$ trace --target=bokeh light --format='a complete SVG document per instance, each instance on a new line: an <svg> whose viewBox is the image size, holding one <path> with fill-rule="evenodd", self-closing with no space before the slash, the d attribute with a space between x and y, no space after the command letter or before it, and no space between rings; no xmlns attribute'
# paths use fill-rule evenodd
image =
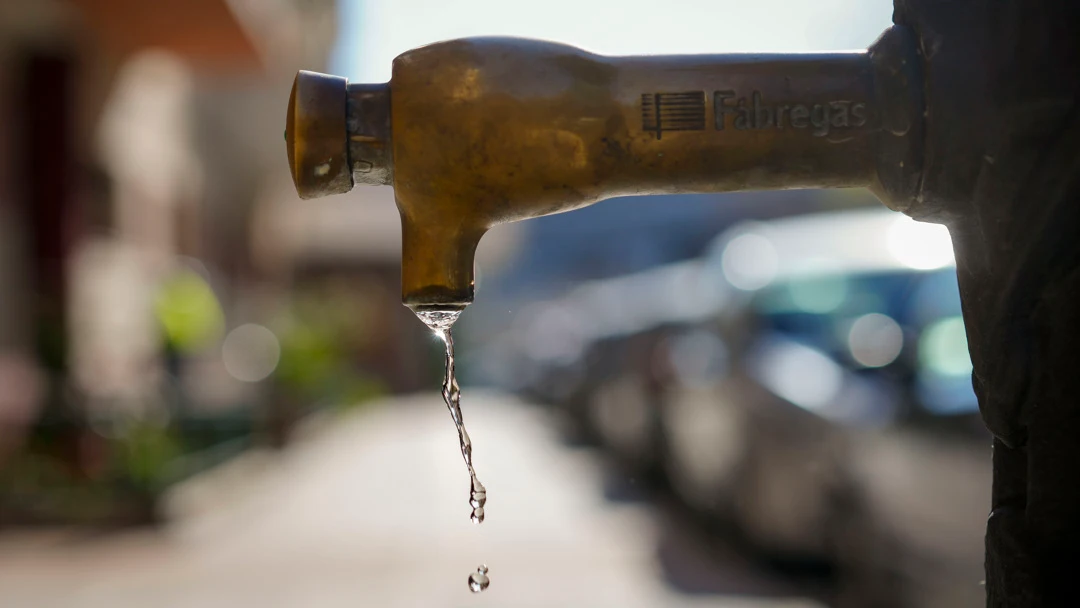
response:
<svg viewBox="0 0 1080 608"><path fill-rule="evenodd" d="M275 370L280 359L281 349L277 336L266 327L255 324L244 324L229 332L222 345L222 361L230 375L243 382L257 382L263 380Z"/></svg>
<svg viewBox="0 0 1080 608"><path fill-rule="evenodd" d="M913 269L926 270L942 268L954 262L954 255L950 236L946 227L938 224L917 222L899 214L887 236L887 245L890 252L897 260Z"/></svg>
<svg viewBox="0 0 1080 608"><path fill-rule="evenodd" d="M722 269L725 277L736 288L749 291L759 289L769 284L777 274L777 255L773 244L766 238L760 235L750 233L736 236L724 249L721 260Z"/></svg>
<svg viewBox="0 0 1080 608"><path fill-rule="evenodd" d="M903 332L899 324L892 318L884 314L870 313L860 317L853 322L848 334L848 345L853 359L863 366L872 368L885 366L896 360L903 348Z"/></svg>

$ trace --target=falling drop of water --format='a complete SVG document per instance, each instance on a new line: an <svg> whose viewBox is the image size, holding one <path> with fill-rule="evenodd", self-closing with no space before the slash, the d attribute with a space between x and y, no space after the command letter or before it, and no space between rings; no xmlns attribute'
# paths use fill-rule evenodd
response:
<svg viewBox="0 0 1080 608"><path fill-rule="evenodd" d="M490 579L487 575L488 569L486 565L482 565L477 568L476 572L470 574L468 581L470 590L474 593L479 593L487 589L490 583Z"/></svg>
<svg viewBox="0 0 1080 608"><path fill-rule="evenodd" d="M470 517L474 524L479 524L483 522L485 515L484 506L486 503L486 490L473 473L471 482L470 497L469 503L473 510Z"/></svg>

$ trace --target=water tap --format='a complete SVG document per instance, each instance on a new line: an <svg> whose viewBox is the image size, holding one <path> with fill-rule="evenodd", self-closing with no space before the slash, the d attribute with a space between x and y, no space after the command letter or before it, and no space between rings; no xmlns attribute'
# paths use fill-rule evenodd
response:
<svg viewBox="0 0 1080 608"><path fill-rule="evenodd" d="M298 194L304 199L345 192L357 184L392 185L403 224L402 301L414 309L463 307L473 300L474 252L483 234L494 225L574 209L614 196L662 193L700 193L760 189L819 187L870 187L889 207L904 209L917 187L920 173L923 117L919 67L913 35L905 28L893 26L865 51L807 54L746 54L607 57L560 44L512 38L478 38L447 41L409 51L395 58L390 83L354 84L341 77L302 71L297 74L289 102L286 136L290 167Z"/></svg>

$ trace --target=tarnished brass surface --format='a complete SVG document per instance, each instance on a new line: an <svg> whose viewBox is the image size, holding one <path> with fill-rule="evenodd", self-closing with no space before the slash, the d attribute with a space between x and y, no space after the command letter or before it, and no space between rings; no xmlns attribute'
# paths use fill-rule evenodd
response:
<svg viewBox="0 0 1080 608"><path fill-rule="evenodd" d="M346 141L346 78L300 70L296 76L288 104L285 138L292 177L299 196L305 199L346 192L352 188Z"/></svg>
<svg viewBox="0 0 1080 608"><path fill-rule="evenodd" d="M473 254L481 236L495 224L574 209L613 196L633 194L711 192L772 188L880 186L878 152L884 138L904 138L910 126L903 127L906 108L890 106L885 130L877 92L895 90L893 63L865 52L823 54L603 57L564 45L522 39L482 38L443 42L408 52L395 59L388 95L369 102L369 112L350 117L350 139L368 142L361 167L379 170L393 185L403 224L403 301L410 306L466 304L473 299ZM292 159L294 176L305 173L298 156ZM375 152L388 139L390 154Z"/></svg>
<svg viewBox="0 0 1080 608"><path fill-rule="evenodd" d="M390 90L388 84L349 84L347 88L347 109L346 116L350 164L353 182L357 184L378 185L388 185L392 183L392 153L390 137Z"/></svg>

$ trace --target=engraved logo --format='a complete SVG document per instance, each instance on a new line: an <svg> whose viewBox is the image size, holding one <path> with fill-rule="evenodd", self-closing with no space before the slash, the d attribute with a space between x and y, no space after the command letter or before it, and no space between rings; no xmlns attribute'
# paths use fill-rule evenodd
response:
<svg viewBox="0 0 1080 608"><path fill-rule="evenodd" d="M671 93L648 93L641 95L643 130L655 133L657 139L661 139L663 132L680 131L702 131L706 129L706 97L704 91L691 91Z"/></svg>
<svg viewBox="0 0 1080 608"><path fill-rule="evenodd" d="M752 91L749 97L739 95L733 90L718 90L713 92L712 130L723 131L729 126L737 130L791 129L810 131L813 136L822 137L837 129L859 128L868 124L867 107L865 103L839 99L825 102L811 103L768 103L759 90ZM704 90L673 93L646 93L641 95L643 131L655 133L656 139L661 139L662 133L677 131L706 131L707 99Z"/></svg>

